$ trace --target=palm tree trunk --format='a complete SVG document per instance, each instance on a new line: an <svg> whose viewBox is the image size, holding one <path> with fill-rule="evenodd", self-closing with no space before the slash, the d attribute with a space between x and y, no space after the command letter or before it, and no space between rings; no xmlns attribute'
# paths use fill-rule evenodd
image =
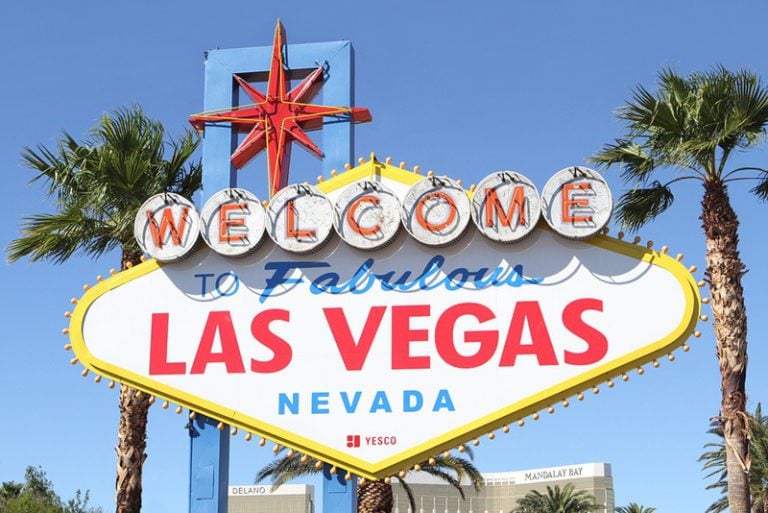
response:
<svg viewBox="0 0 768 513"><path fill-rule="evenodd" d="M116 513L139 513L141 509L142 479L142 467L145 460L147 418L150 405L148 394L137 394L137 391L125 385L121 385L119 399L120 418L118 432L118 443L115 448L117 456L116 501ZM121 266L123 270L133 265L140 263L140 253L130 253L123 251Z"/></svg>
<svg viewBox="0 0 768 513"><path fill-rule="evenodd" d="M747 322L741 278L746 269L738 253L738 219L730 204L726 186L720 181L706 181L701 218L706 238L706 273L710 286L711 306L716 343L716 351L720 366L722 399L720 421L725 443L729 509L731 513L750 513L750 484L749 475L750 459L748 433L748 418L745 411L746 401L745 383L747 366Z"/></svg>
<svg viewBox="0 0 768 513"><path fill-rule="evenodd" d="M371 481L367 480L358 484L357 496L358 504L357 513L391 513L393 506L393 493L391 484L386 483L382 480L376 481Z"/></svg>

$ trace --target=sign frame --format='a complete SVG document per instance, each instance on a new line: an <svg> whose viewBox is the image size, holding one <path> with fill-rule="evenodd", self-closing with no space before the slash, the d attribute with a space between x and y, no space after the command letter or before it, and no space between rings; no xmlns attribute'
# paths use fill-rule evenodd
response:
<svg viewBox="0 0 768 513"><path fill-rule="evenodd" d="M689 271L678 261L665 253L603 235L598 235L578 243L590 245L660 267L670 272L681 286L685 300L684 317L673 331L663 338L565 381L425 442L374 464L350 456L277 427L239 413L236 417L232 410L168 387L160 386L147 376L140 376L99 360L90 353L83 338L82 326L89 306L104 293L168 265L152 259L99 283L87 291L78 303L72 315L69 332L76 354L86 368L114 380L123 382L143 392L162 397L189 409L222 421L247 432L256 433L281 445L292 447L318 459L346 469L367 478L375 479L395 474L406 466L421 462L434 455L547 408L558 402L605 383L656 358L670 353L684 342L694 331L701 314L701 300L697 284ZM371 158L368 162L318 184L318 189L325 193L337 190L361 179L381 177L410 185L425 178L421 175L383 163ZM536 229L552 231L541 219Z"/></svg>

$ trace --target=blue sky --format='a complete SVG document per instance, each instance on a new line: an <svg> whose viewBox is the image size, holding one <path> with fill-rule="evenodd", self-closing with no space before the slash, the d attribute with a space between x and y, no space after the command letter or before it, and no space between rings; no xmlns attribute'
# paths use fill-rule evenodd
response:
<svg viewBox="0 0 768 513"><path fill-rule="evenodd" d="M4 122L0 142L0 167L4 178L0 241L3 245L16 236L20 217L51 208L36 185L26 184L33 174L19 165L21 147L52 143L64 129L81 138L106 110L137 103L175 134L187 127L187 115L203 109L203 54L206 49L270 45L276 18L283 19L291 43L351 39L356 49L356 104L370 108L375 121L357 128L357 154L388 156L473 183L492 171L512 168L530 177L539 188L558 169L579 163L622 131L613 114L638 82L652 87L658 70L667 65L686 73L722 64L731 68L745 67L768 78L764 36L768 5L764 2L665 1L503 2L267 2L137 1L120 3L89 1L77 2L3 2L0 6L0 95ZM25 465L42 465L65 497L78 488L90 488L94 503L112 510L118 394L81 376L69 363L61 334L70 297L80 295L83 285L120 263L114 253L96 262L80 257L60 266L22 262L0 266L4 296L2 356L0 367L0 481L22 480ZM659 512L702 511L716 498L705 487L697 458L706 442L709 418L718 413L719 379L711 327L707 325L689 353L581 402L481 445L476 460L481 470L496 471L595 461L612 463L617 505L633 501L657 507ZM768 272L761 264L766 254L763 219L767 208L738 185L731 194L741 221L741 254L749 269L744 280L750 324L749 404L768 399L765 298L762 292ZM151 412L143 510L169 512L186 510L188 443L182 417L158 408ZM685 262L703 267L704 244L698 219L701 188L682 182L673 209L638 234L686 255ZM237 440L232 447L231 483L251 483L256 470L270 459L271 451ZM311 180L318 174L310 159L296 159L291 180ZM734 161L767 166L768 156L763 147ZM254 184L262 182L263 163L249 168ZM624 189L614 171L607 174L615 194Z"/></svg>

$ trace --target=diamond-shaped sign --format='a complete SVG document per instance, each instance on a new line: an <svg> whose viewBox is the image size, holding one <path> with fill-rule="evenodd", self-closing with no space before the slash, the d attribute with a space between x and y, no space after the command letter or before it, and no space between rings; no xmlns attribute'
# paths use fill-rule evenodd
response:
<svg viewBox="0 0 768 513"><path fill-rule="evenodd" d="M679 262L662 253L605 236L579 241L565 239L540 223L529 236L512 244L495 243L473 228L448 247L433 248L420 243L402 228L387 247L373 251L358 250L335 236L319 250L306 254L288 253L270 241L242 258L227 258L205 248L176 264L146 262L96 285L78 302L69 329L77 356L90 370L345 468L364 477L379 478L566 399L677 348L694 332L701 303L694 278ZM422 176L373 161L317 185L333 203L349 185L364 180L380 182L400 198Z"/></svg>

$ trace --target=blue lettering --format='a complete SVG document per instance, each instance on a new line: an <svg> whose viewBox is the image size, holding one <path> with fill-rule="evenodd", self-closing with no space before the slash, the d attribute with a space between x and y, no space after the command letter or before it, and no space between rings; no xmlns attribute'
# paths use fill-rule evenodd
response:
<svg viewBox="0 0 768 513"><path fill-rule="evenodd" d="M436 255L426 265L424 271L418 279L419 286L423 290L431 290L440 286L440 282L435 283L434 281L430 283L430 279L435 277L440 271L445 261L444 257L440 255Z"/></svg>
<svg viewBox="0 0 768 513"><path fill-rule="evenodd" d="M329 392L312 392L312 401L311 414L329 414L328 402Z"/></svg>
<svg viewBox="0 0 768 513"><path fill-rule="evenodd" d="M375 276L371 275L370 270L374 263L374 259L368 259L360 266L354 276L349 281L349 291L356 294L361 294L367 292L372 287L375 280Z"/></svg>
<svg viewBox="0 0 768 513"><path fill-rule="evenodd" d="M354 394L352 402L349 401L349 397L347 392L342 392L340 393L345 409L347 413L353 413L356 411L361 395L362 395L360 391L358 391Z"/></svg>
<svg viewBox="0 0 768 513"><path fill-rule="evenodd" d="M338 274L331 272L330 273L326 273L313 280L310 286L310 292L316 295L324 292L328 292L334 294L340 279Z"/></svg>
<svg viewBox="0 0 768 513"><path fill-rule="evenodd" d="M208 277L212 277L215 275L212 273L202 273L200 274L194 274L194 277L199 278L201 278L201 295L204 296L207 292L206 282Z"/></svg>
<svg viewBox="0 0 768 513"><path fill-rule="evenodd" d="M266 281L265 287L259 297L260 303L264 303L274 292L277 287L281 286L285 287L284 293L303 281L301 278L288 278L288 275L292 270L328 267L331 265L325 262L301 262L292 261L288 262L270 262L265 265L264 269L267 271L275 271ZM291 287L286 286L291 285Z"/></svg>
<svg viewBox="0 0 768 513"><path fill-rule="evenodd" d="M281 392L278 397L278 415L284 415L287 408L292 414L299 414L299 393L292 393L292 399L288 398L287 394Z"/></svg>
<svg viewBox="0 0 768 513"><path fill-rule="evenodd" d="M230 272L225 273L218 276L215 282L215 287L217 292L223 297L230 296L236 293L239 288L239 278L234 272L230 271ZM221 289L222 283L226 282L226 278L231 277L233 278L233 282L229 285L228 289L224 290Z"/></svg>
<svg viewBox="0 0 768 513"><path fill-rule="evenodd" d="M423 397L420 391L413 390L403 390L403 412L413 412L421 410L423 403Z"/></svg>
<svg viewBox="0 0 768 513"><path fill-rule="evenodd" d="M429 260L419 274L415 275L410 271L377 273L372 272L376 260L370 258L363 262L345 282L338 273L330 271L313 278L309 286L310 293L317 295L325 293L334 295L347 294L363 294L371 290L377 283L382 291L394 291L405 292L413 290L432 290L440 288L451 291L467 288L468 283L474 291L492 287L520 287L525 285L542 283L543 278L526 278L521 264L512 267L505 265L491 269L484 267L473 270L462 267L456 267L448 272L443 270L446 260L444 256L436 255ZM326 262L270 262L265 265L265 270L273 272L266 280L266 284L259 297L259 301L263 303L270 297L287 292L305 280L300 277L296 278L290 277L295 271L307 269L326 268L332 266ZM226 273L217 277L216 284L217 290L222 296L235 294L240 283L234 273ZM219 290L222 279L231 275L235 278L235 284L225 291ZM201 278L203 292L206 287L206 278L211 275L194 275Z"/></svg>
<svg viewBox="0 0 768 513"><path fill-rule="evenodd" d="M464 284L468 281L470 273L467 268L457 268L449 273L444 287L448 290L458 290L462 288Z"/></svg>
<svg viewBox="0 0 768 513"><path fill-rule="evenodd" d="M449 393L446 389L439 390L432 412L436 412L444 408L450 411L455 411L455 407Z"/></svg>
<svg viewBox="0 0 768 513"><path fill-rule="evenodd" d="M372 403L372 405L370 409L370 413L374 413L381 409L387 412L392 412L391 407L385 392L380 390L381 391L377 391Z"/></svg>

